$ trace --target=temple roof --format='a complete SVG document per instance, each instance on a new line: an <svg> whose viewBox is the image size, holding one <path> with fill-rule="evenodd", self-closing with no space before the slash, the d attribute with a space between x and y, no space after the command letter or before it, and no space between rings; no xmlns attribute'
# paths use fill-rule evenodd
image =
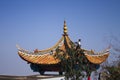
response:
<svg viewBox="0 0 120 80"><path fill-rule="evenodd" d="M52 47L44 50L35 50L34 52L30 52L23 49L20 49L18 52L19 56L26 61L31 63L42 64L56 64L60 61L57 59L56 60L54 56L56 53L56 49L58 48L64 51L66 50L65 47L64 41L66 41L69 48L71 46L70 43L72 43L68 36L64 35L65 36L62 36L60 40L56 43L57 44Z"/></svg>
<svg viewBox="0 0 120 80"><path fill-rule="evenodd" d="M64 51L66 50L66 46L67 47L71 48L71 45L74 44L70 39L67 33L68 32L67 28L66 21L64 21L63 32L63 34L59 41L52 47L44 50L40 50L36 49L32 52L26 50L19 47L18 48L18 53L21 58L29 63L42 64L56 64L60 62L61 61L57 59L53 56L56 54L56 49L58 49L58 48ZM92 51L85 50L85 55L90 62L97 64L99 64L105 61L107 58L109 54L109 51L105 51L99 54L96 54Z"/></svg>

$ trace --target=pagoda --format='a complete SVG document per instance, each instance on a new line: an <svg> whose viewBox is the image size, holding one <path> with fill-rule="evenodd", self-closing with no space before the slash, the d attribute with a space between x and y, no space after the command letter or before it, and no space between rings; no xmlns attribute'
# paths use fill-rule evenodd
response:
<svg viewBox="0 0 120 80"><path fill-rule="evenodd" d="M63 71L61 69L60 60L56 58L55 57L56 54L60 54L62 53L57 53L57 50L58 48L62 50L62 51L66 51L67 47L70 48L71 48L71 46L75 44L69 37L68 33L67 24L66 26L66 21L64 21L63 32L63 34L59 41L53 46L49 48L44 50L40 50L36 49L33 51L32 52L24 49L18 46L17 45L18 51L18 55L24 60L28 63L30 64L31 69L35 72L39 72L40 74L44 74L45 71L58 71L60 75L61 74L62 74ZM89 60L88 61L94 64L100 64L102 63L108 58L109 54L109 49L107 49L98 53L94 52L96 51L90 50L86 50L84 49L85 54L84 52L85 57Z"/></svg>

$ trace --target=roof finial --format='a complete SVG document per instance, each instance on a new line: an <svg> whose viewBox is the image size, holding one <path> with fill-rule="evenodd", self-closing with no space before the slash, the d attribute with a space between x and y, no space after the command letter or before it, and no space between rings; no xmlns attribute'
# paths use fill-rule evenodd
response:
<svg viewBox="0 0 120 80"><path fill-rule="evenodd" d="M68 34L67 33L67 27L65 19L64 21L64 29L63 27L64 35Z"/></svg>

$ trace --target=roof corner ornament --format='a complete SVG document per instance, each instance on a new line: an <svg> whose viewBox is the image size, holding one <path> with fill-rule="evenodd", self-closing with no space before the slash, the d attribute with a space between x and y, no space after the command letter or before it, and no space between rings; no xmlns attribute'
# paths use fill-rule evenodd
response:
<svg viewBox="0 0 120 80"><path fill-rule="evenodd" d="M64 35L67 35L67 31L68 33L67 28L66 21L64 19L64 25L63 29Z"/></svg>

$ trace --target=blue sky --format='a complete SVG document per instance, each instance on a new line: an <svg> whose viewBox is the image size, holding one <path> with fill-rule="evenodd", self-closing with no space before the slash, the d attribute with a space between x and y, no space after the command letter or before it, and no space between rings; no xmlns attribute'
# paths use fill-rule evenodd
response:
<svg viewBox="0 0 120 80"><path fill-rule="evenodd" d="M64 20L66 20L68 29L68 33L72 41L77 41L80 37L82 40L82 48L88 49L88 50L92 49L97 51L101 51L109 45L108 42L110 41L108 37L112 35L119 37L120 33L120 1L118 0L0 0L0 56L0 74L19 75L25 75L38 74L31 71L29 64L28 64L24 61L18 56L17 51L16 44L18 44L22 47L28 50L32 51L37 48L40 49L45 49L50 47L54 45L61 37L63 33L63 24Z"/></svg>

